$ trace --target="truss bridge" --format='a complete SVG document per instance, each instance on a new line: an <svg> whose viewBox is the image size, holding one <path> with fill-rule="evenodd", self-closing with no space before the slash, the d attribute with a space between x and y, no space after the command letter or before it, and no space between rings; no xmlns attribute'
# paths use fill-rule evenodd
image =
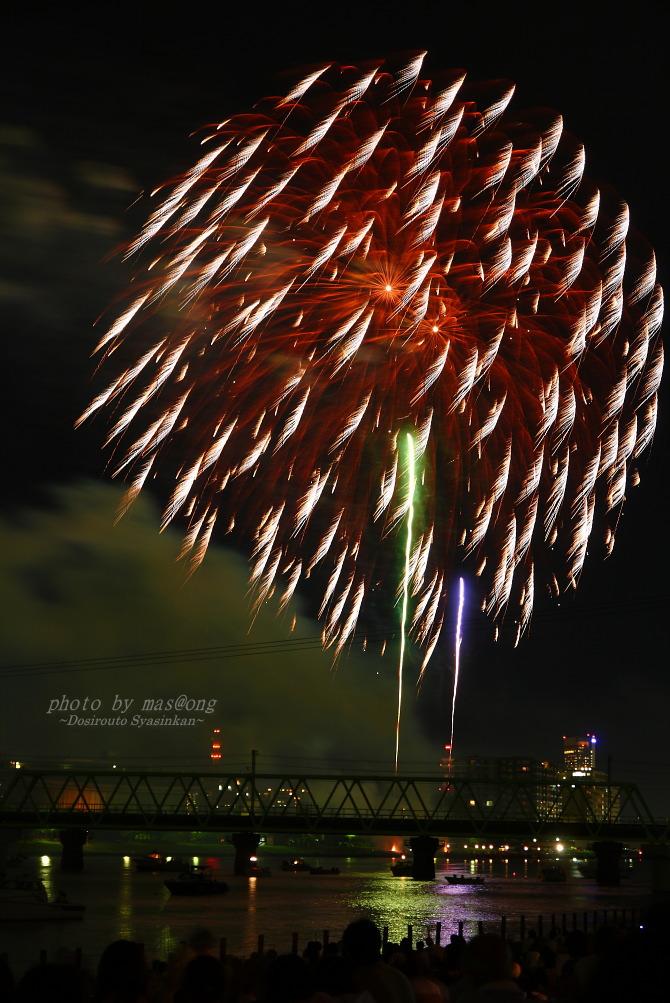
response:
<svg viewBox="0 0 670 1003"><path fill-rule="evenodd" d="M0 823L3 827L75 829L127 829L243 833L330 833L452 838L476 836L483 840L571 839L670 842L670 823L653 817L635 784L567 781L541 784L519 780L500 781L442 776L307 774L298 773L148 772L126 770L84 771L73 769L41 771L21 768L0 777Z"/></svg>

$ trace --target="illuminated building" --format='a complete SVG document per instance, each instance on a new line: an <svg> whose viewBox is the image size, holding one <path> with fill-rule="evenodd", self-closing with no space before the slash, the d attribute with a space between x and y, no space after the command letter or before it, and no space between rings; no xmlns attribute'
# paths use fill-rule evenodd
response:
<svg viewBox="0 0 670 1003"><path fill-rule="evenodd" d="M563 767L566 780L569 776L592 776L595 770L596 762L596 749L597 741L594 735L588 734L584 737L573 737L563 736L563 752L564 760Z"/></svg>
<svg viewBox="0 0 670 1003"><path fill-rule="evenodd" d="M220 728L214 728L211 746L210 758L213 762L220 761L221 756Z"/></svg>
<svg viewBox="0 0 670 1003"><path fill-rule="evenodd" d="M599 819L610 817L619 810L620 796L618 789L610 787L610 779L607 773L596 769L596 758L597 740L595 735L589 734L583 737L563 736L563 766L560 777L564 781L575 780L571 787L574 794L563 793L576 806L574 812L569 809L563 812L565 818L579 818L585 811ZM590 785L588 781L592 782L595 786Z"/></svg>
<svg viewBox="0 0 670 1003"><path fill-rule="evenodd" d="M494 806L502 784L509 782L522 782L517 793L521 804L526 804L542 818L560 817L568 821L579 821L586 817L604 819L616 814L620 805L620 794L617 786L611 787L608 773L596 769L596 755L597 741L594 735L588 734L582 737L563 736L563 762L561 766L525 756L494 757L464 756L453 757L449 745L445 746L445 755L440 765L444 780L444 789L448 791L450 778L476 781L472 788L470 806L485 810Z"/></svg>
<svg viewBox="0 0 670 1003"><path fill-rule="evenodd" d="M479 781L472 792L482 809L492 808L498 796L501 782L523 782L523 788L519 791L520 804L525 804L544 817L551 817L556 805L556 786L558 771L555 764L524 756L493 757L467 756L451 757L449 745L445 747L446 754L440 766L446 779L455 778Z"/></svg>

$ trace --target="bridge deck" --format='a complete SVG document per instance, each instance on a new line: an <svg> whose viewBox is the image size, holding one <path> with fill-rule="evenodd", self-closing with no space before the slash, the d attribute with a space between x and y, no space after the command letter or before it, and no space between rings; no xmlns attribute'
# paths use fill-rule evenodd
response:
<svg viewBox="0 0 670 1003"><path fill-rule="evenodd" d="M297 833L325 833L525 839L544 838L669 842L669 821L654 819L635 784L565 782L546 784L515 780L496 780L433 776L359 776L258 773L172 773L120 771L30 770L18 769L0 778L0 825L30 828L145 829L229 832L242 831Z"/></svg>

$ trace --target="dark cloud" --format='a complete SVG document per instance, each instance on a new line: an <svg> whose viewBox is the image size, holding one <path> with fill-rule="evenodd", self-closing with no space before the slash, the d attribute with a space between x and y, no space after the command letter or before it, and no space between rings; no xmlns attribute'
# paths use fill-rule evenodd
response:
<svg viewBox="0 0 670 1003"><path fill-rule="evenodd" d="M255 747L267 762L371 763L388 770L393 764L397 682L391 658L371 667L363 653L343 657L334 669L331 655L320 650L317 625L300 615L299 606L277 618L273 602L267 602L252 620L246 564L233 553L212 546L202 567L187 580L184 562L178 561L180 538L170 531L159 534L157 515L148 499L141 499L122 520L115 522L121 492L113 487L85 482L56 491L52 509L23 511L21 517L3 525L2 578L8 587L4 605L2 646L8 663L25 666L0 680L5 692L4 751L16 759L126 757L174 765L184 760L206 766L212 726L222 727L224 759L245 760ZM183 692L193 699L217 700L216 711L196 727L148 730L68 727L59 722L64 714L46 714L52 700L98 698L108 710L115 696L133 699L137 711L146 698L174 698ZM402 746L409 761L435 767L440 754L418 731L414 701L408 699L402 727ZM239 646L241 653L211 658L207 649ZM95 670L88 668L90 658L114 660ZM293 650L296 639L313 638L305 651ZM156 664L147 664L146 656L159 653ZM192 649L194 658L179 654Z"/></svg>

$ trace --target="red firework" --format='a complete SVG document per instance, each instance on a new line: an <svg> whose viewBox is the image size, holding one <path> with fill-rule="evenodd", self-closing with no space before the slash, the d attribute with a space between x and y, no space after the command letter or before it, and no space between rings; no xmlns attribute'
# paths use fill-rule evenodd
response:
<svg viewBox="0 0 670 1003"><path fill-rule="evenodd" d="M460 71L446 74L434 84L420 77L422 54L398 66L323 66L310 73L285 97L264 99L250 113L231 117L208 133L199 163L169 187L130 251L149 255L127 306L101 342L108 354L129 337L138 340L137 359L86 412L114 403L121 412L111 434L125 443L119 470L132 469L131 499L162 464L176 480L163 522L181 513L189 521L185 548L200 562L217 521L230 531L237 518L255 531L252 574L260 603L283 581L283 603L318 566L327 573L322 605L325 641L340 648L351 635L370 589L384 583L409 501L400 456L401 433L412 432L420 462L420 502L411 556L413 630L428 660L441 630L454 563L469 559L483 579L488 612L497 620L511 603L520 634L531 616L536 570L554 592L576 584L596 512L610 546L628 475L653 435L662 350L658 333L663 305L651 250L627 236L627 206L583 177L583 149L552 112L506 113L514 88L504 81L468 88Z"/></svg>

